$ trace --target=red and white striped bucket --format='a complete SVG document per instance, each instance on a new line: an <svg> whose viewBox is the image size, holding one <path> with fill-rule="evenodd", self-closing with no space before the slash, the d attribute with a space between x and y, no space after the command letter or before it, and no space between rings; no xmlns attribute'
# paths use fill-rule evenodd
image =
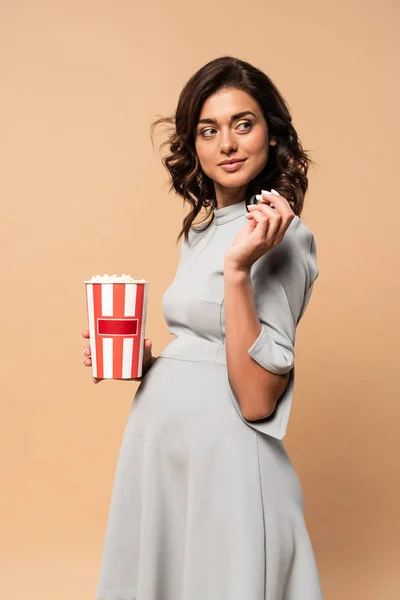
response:
<svg viewBox="0 0 400 600"><path fill-rule="evenodd" d="M87 310L89 329L93 377L104 379L128 379L142 376L144 342L149 281L138 283L96 283L85 281L86 288Z"/></svg>

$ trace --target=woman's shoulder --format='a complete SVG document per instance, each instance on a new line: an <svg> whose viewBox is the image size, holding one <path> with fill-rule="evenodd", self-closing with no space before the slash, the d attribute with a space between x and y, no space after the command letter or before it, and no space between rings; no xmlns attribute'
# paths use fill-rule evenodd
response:
<svg viewBox="0 0 400 600"><path fill-rule="evenodd" d="M298 245L299 250L304 250L309 249L313 241L315 241L314 235L312 231L301 218L297 215L295 215L290 224L284 236L288 235L292 243Z"/></svg>
<svg viewBox="0 0 400 600"><path fill-rule="evenodd" d="M210 233L211 229L207 224L200 224L196 225L192 225L188 231L188 240L187 242L183 235L182 244L190 248L203 238L207 236Z"/></svg>
<svg viewBox="0 0 400 600"><path fill-rule="evenodd" d="M194 229L192 225L188 232L188 239L187 241L185 235L183 235L180 244L180 256L182 262L193 248L197 244L195 243L201 239L200 233L202 232L198 229Z"/></svg>
<svg viewBox="0 0 400 600"><path fill-rule="evenodd" d="M312 285L319 274L319 271L317 263L317 246L314 234L308 225L296 214L284 235L288 234L287 239L287 243L292 255L293 261L299 265L303 264L308 269L309 285Z"/></svg>
<svg viewBox="0 0 400 600"><path fill-rule="evenodd" d="M314 235L311 230L298 215L295 215L285 233L282 241L268 252L254 264L257 265L256 270L264 270L264 275L275 276L284 280L297 281L303 281L307 287L313 283L319 273L317 262L317 249Z"/></svg>

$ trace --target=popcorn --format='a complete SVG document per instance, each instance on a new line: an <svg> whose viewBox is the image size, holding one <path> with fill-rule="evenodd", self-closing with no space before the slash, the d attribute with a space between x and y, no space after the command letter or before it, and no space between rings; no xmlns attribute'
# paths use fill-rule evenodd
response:
<svg viewBox="0 0 400 600"><path fill-rule="evenodd" d="M115 275L117 274L111 275L106 274L102 275L96 275L86 282L89 283L144 283L147 281L144 279L136 279L127 274L123 273L121 276Z"/></svg>

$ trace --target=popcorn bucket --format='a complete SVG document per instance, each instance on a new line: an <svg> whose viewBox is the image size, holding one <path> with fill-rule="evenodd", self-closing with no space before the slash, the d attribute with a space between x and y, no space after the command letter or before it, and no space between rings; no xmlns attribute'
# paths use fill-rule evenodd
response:
<svg viewBox="0 0 400 600"><path fill-rule="evenodd" d="M91 280L85 282L92 365L92 375L97 378L104 379L130 379L142 376L144 342L149 281L144 280L129 282L110 282L108 277L104 283L99 275L97 281Z"/></svg>

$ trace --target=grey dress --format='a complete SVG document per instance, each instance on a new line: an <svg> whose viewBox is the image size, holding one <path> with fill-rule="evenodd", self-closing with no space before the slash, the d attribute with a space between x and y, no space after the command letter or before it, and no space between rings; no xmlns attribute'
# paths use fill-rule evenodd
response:
<svg viewBox="0 0 400 600"><path fill-rule="evenodd" d="M133 401L123 436L114 482L96 597L101 600L319 600L323 598L314 554L304 517L301 485L283 444L291 407L294 382L294 349L296 326L305 310L318 274L315 240L312 233L298 216L293 219L281 243L260 258L252 267L251 274L262 331L248 350L249 355L264 368L278 374L290 372L289 383L272 416L259 422L245 421L229 379L226 362L223 259L237 233L245 224L245 201L215 211L215 220L205 232L191 230L189 243L181 242L180 259L175 278L162 297L163 313L173 338L140 383Z"/></svg>

